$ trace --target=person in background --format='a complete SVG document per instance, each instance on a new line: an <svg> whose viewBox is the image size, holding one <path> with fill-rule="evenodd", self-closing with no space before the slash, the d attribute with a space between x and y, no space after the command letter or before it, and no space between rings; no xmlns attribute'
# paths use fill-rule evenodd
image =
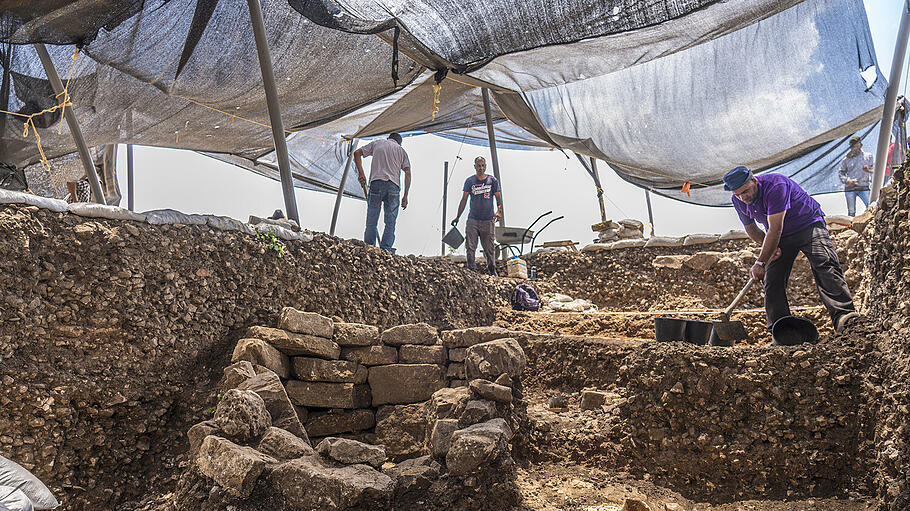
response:
<svg viewBox="0 0 910 511"><path fill-rule="evenodd" d="M770 329L778 319L791 315L786 290L793 264L799 251L805 255L811 267L818 291L823 303L827 309L836 332L841 333L857 315L849 289L847 285L819 203L805 192L795 181L781 174L768 173L755 177L746 167L738 166L723 177L725 190L733 192L732 203L749 237L761 246L760 254L748 273L750 278L764 284L767 325ZM756 226L756 221L764 225L764 232Z"/></svg>
<svg viewBox="0 0 910 511"><path fill-rule="evenodd" d="M493 276L497 275L494 245L494 223L502 218L503 206L500 184L496 178L485 173L487 163L483 157L478 156L474 161L475 175L469 177L465 182L463 188L463 196L459 206L457 214L451 225L456 226L470 196L470 209L466 226L466 247L467 269L476 270L475 253L477 247L478 237L481 242L489 274ZM498 204L498 208L494 214L493 199L494 195Z"/></svg>
<svg viewBox="0 0 910 511"><path fill-rule="evenodd" d="M353 155L359 181L367 197L367 215L364 242L375 246L378 233L377 227L380 208L384 209L384 229L379 248L394 254L395 227L399 210L400 173L404 171L405 179L404 191L400 199L400 209L406 209L408 204L408 196L411 180L411 172L409 158L402 146L402 136L397 133L391 133L387 139L376 140L356 150ZM362 166L363 156L372 156L369 187Z"/></svg>
<svg viewBox="0 0 910 511"><path fill-rule="evenodd" d="M856 216L856 201L857 197L868 207L870 195L870 186L873 173L873 158L870 153L862 151L862 143L860 137L854 136L849 141L850 149L840 165L839 176L844 188L848 211L848 216Z"/></svg>

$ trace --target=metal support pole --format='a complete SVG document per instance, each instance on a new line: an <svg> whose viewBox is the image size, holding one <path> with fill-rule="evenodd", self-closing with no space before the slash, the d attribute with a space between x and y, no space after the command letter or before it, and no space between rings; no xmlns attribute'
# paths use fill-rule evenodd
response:
<svg viewBox="0 0 910 511"><path fill-rule="evenodd" d="M650 236L648 237L653 237L654 233L654 224L652 208L649 190L645 188L645 196L647 205L648 213L650 228Z"/></svg>
<svg viewBox="0 0 910 511"><path fill-rule="evenodd" d="M287 147L274 75L270 53L268 46L261 6L259 0L247 0L249 9L267 102L268 109L278 164L285 206L288 218L300 224Z"/></svg>
<svg viewBox="0 0 910 511"><path fill-rule="evenodd" d="M502 184L500 173L499 165L494 132L491 114L490 102L489 97L489 93L487 88L482 88L482 96L485 113L489 144L491 152L491 156L494 173L495 178ZM505 226L504 209L502 217L500 220L500 226Z"/></svg>
<svg viewBox="0 0 910 511"><path fill-rule="evenodd" d="M878 198L884 179L884 171L887 155L895 113L896 102L907 45L910 26L908 22L908 14L910 14L910 0L904 0L902 7L901 19L895 48L879 134L878 144L875 158L870 201L875 202Z"/></svg>
<svg viewBox="0 0 910 511"><path fill-rule="evenodd" d="M133 155L133 148L132 144L127 144L127 186L128 208L130 211L134 211L134 178Z"/></svg>
<svg viewBox="0 0 910 511"><path fill-rule="evenodd" d="M96 202L106 205L106 202L95 167L72 107L64 109L64 116L75 142L89 181L92 193ZM61 100L66 99L61 97L64 91L64 87L55 68L51 58L43 43L35 43L34 45L54 92Z"/></svg>
<svg viewBox="0 0 910 511"><path fill-rule="evenodd" d="M349 141L348 153L346 158L344 170L338 187L330 229L330 235L334 235L341 202L346 182L352 163L353 156L358 140L356 138Z"/></svg>
<svg viewBox="0 0 910 511"><path fill-rule="evenodd" d="M441 232L445 235L446 231L447 205L448 172L449 162L445 160L444 165L442 207L442 215ZM445 242L441 242L441 256L445 256Z"/></svg>
<svg viewBox="0 0 910 511"><path fill-rule="evenodd" d="M596 165L596 159L592 157L590 159L592 176L594 180L597 190L597 194L602 222L606 222L606 217L604 204L603 199L603 190L600 182Z"/></svg>

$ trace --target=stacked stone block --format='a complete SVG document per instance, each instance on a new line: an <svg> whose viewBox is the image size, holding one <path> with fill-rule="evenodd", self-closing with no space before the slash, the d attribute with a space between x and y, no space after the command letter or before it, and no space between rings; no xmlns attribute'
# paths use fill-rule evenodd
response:
<svg viewBox="0 0 910 511"><path fill-rule="evenodd" d="M387 429L379 426L380 421L394 421L407 425L408 405L425 402L440 388L467 386L466 361L468 348L477 344L508 337L509 331L496 327L482 327L440 332L426 323L399 325L383 331L372 325L337 322L318 314L288 308L282 309L277 328L253 326L234 349L232 362L244 361L268 369L280 377L301 421L310 437L318 438L335 435L348 435L359 440L396 442L385 434ZM407 454L407 448L393 449L389 452ZM394 435L402 429L396 426Z"/></svg>

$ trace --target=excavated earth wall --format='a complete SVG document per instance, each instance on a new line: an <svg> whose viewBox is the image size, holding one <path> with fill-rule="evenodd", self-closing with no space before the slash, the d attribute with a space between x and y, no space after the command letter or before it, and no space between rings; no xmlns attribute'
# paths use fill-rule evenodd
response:
<svg viewBox="0 0 910 511"><path fill-rule="evenodd" d="M910 165L906 164L894 173L894 185L882 189L874 221L868 229L872 229L867 260L869 291L867 306L870 316L880 325L882 333L877 340L882 353L881 368L883 378L880 407L880 419L876 432L876 480L880 497L894 511L910 509L910 185Z"/></svg>
<svg viewBox="0 0 910 511"><path fill-rule="evenodd" d="M563 425L564 415L536 414L532 429L529 455L541 461L565 458L603 468L623 470L671 487L693 500L721 502L741 499L844 496L845 490L871 495L875 458L873 440L877 414L869 371L878 359L871 343L838 338L822 345L798 347L726 348L689 346L681 343L656 343L512 333L521 342L528 357L528 387L533 392L557 391L574 397L587 388L608 393L604 405L579 412L573 399L569 412L572 424L584 424L580 427Z"/></svg>
<svg viewBox="0 0 910 511"><path fill-rule="evenodd" d="M496 298L484 278L438 262L392 256L359 243L345 243L317 233L311 242L285 241L283 257L266 242L248 234L215 230L203 225L152 225L142 222L105 220L49 211L32 206L6 205L0 211L0 453L25 465L57 491L69 509L122 509L121 503L173 485L180 454L187 451L185 432L211 404L209 396L230 358L231 349L249 325L274 323L283 305L321 313L341 321L368 323L382 327L422 321L443 329L490 324Z"/></svg>

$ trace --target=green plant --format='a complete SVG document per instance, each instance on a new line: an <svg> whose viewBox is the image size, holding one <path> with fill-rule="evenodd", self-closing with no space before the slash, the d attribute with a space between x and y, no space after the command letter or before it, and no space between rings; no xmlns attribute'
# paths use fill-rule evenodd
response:
<svg viewBox="0 0 910 511"><path fill-rule="evenodd" d="M274 233L267 233L261 232L257 226L256 231L256 237L262 242L267 244L267 249L276 253L277 257L281 258L285 251L285 246Z"/></svg>
<svg viewBox="0 0 910 511"><path fill-rule="evenodd" d="M216 404L205 410L205 414L210 417L214 416L215 413L217 408L217 403L220 402L222 396L219 392L216 396Z"/></svg>

